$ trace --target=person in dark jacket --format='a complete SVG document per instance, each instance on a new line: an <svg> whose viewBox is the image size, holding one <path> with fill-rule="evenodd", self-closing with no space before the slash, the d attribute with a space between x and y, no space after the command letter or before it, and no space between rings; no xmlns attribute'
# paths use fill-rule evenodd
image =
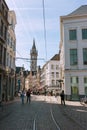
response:
<svg viewBox="0 0 87 130"><path fill-rule="evenodd" d="M26 94L27 98L27 104L29 102L30 104L31 98L30 100L31 96L31 90L29 88Z"/></svg>
<svg viewBox="0 0 87 130"><path fill-rule="evenodd" d="M22 104L24 104L24 90L22 90L21 96Z"/></svg>
<svg viewBox="0 0 87 130"><path fill-rule="evenodd" d="M65 105L65 98L64 91L63 89L60 95L61 99L61 104Z"/></svg>

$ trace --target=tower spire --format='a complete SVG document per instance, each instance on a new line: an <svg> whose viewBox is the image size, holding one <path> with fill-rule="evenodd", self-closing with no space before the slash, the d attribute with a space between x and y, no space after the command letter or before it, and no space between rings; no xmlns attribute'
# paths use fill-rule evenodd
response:
<svg viewBox="0 0 87 130"><path fill-rule="evenodd" d="M31 60L30 69L32 72L36 72L37 68L37 57L38 53L36 49L35 40L34 38L33 40L33 44L32 48L30 52Z"/></svg>
<svg viewBox="0 0 87 130"><path fill-rule="evenodd" d="M33 40L33 44L32 49L36 49L35 40L34 38Z"/></svg>

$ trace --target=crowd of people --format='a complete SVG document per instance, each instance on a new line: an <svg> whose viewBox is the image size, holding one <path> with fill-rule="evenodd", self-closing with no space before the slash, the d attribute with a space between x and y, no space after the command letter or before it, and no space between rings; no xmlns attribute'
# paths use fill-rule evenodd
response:
<svg viewBox="0 0 87 130"><path fill-rule="evenodd" d="M25 90L23 89L20 96L21 96L22 105L23 103L24 105L25 95L27 97L26 102L26 103L30 103L31 101L31 90L29 88L25 93ZM64 90L62 90L61 94L60 92L61 104L65 105L65 97ZM52 97L52 94L51 95Z"/></svg>

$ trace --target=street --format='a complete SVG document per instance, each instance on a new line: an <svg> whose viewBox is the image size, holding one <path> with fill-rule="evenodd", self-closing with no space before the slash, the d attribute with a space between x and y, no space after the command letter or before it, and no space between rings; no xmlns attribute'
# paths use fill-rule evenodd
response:
<svg viewBox="0 0 87 130"><path fill-rule="evenodd" d="M31 103L26 103L26 98L24 104L21 103L21 99L20 98L16 101L7 105L6 104L6 109L4 105L4 107L3 112L8 111L7 116L3 116L3 118L0 118L0 130L86 130L86 129L75 121L64 112L63 107L65 109L68 107L67 106L63 106L58 103L55 97L47 96L36 96L36 95L31 97ZM0 112L1 114L1 110L0 108ZM87 110L86 113L87 115Z"/></svg>

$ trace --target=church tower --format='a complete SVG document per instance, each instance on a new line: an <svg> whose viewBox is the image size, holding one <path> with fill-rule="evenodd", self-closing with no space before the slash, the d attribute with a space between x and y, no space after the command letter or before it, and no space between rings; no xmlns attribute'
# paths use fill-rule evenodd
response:
<svg viewBox="0 0 87 130"><path fill-rule="evenodd" d="M38 53L36 49L35 40L34 38L33 41L33 45L31 50L30 51L30 62L31 60L30 66L30 70L35 74L37 70L37 59Z"/></svg>

